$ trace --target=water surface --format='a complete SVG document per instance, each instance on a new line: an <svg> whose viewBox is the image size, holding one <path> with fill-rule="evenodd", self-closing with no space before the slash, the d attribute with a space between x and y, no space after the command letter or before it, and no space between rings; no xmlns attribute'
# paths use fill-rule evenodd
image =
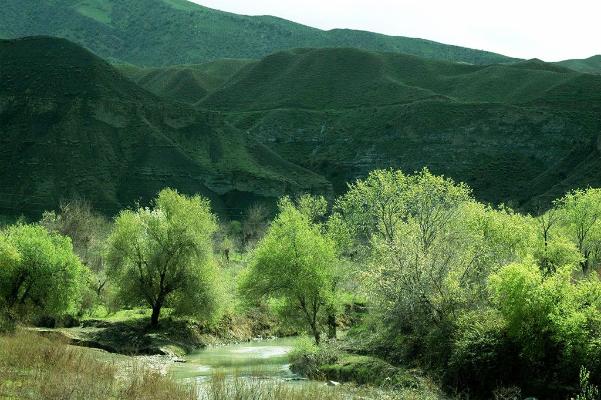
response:
<svg viewBox="0 0 601 400"><path fill-rule="evenodd" d="M211 378L213 374L217 372L228 377L257 377L274 379L293 380L299 378L289 370L288 355L296 339L292 338L279 339L267 340L221 346L212 346L193 353L185 357L185 363L174 364L170 369L170 373L177 379L193 380L201 383Z"/></svg>

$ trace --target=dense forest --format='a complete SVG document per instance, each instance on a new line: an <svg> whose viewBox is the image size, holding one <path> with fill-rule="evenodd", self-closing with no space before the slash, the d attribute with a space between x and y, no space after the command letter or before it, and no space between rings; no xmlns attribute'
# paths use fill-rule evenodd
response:
<svg viewBox="0 0 601 400"><path fill-rule="evenodd" d="M36 222L22 220L5 224L0 234L2 329L7 332L25 324L49 325L74 324L86 316L134 308L150 310L146 322L150 331L186 318L211 327L238 314L267 313L294 332L307 334L311 341L302 341L291 355L292 368L308 376L336 379L368 379L369 373L341 368L337 361L356 355L373 357L371 368L413 368L435 380L450 395L468 395L472 398L519 398L519 393L545 398L565 398L582 390L581 399L594 399L601 372L599 361L601 286L598 274L601 257L601 189L574 190L554 202L552 208L534 215L518 213L505 206L491 207L475 200L469 187L425 170L411 174L390 170L377 170L348 186L348 191L331 203L318 196L282 197L274 218L260 205L251 206L240 221L216 218L209 201L201 196L185 196L172 189L163 189L149 207L132 207L108 220L83 201L68 201ZM386 385L393 388L409 384L406 372L388 373ZM372 384L379 378L372 371ZM24 380L16 374L9 379Z"/></svg>

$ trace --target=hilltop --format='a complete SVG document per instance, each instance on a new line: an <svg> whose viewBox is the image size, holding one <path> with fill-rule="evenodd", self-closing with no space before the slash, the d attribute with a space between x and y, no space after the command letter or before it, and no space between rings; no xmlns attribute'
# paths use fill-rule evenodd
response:
<svg viewBox="0 0 601 400"><path fill-rule="evenodd" d="M595 74L601 74L601 55L596 55L585 59L572 59L563 61L556 63L558 64L576 71Z"/></svg>
<svg viewBox="0 0 601 400"><path fill-rule="evenodd" d="M110 62L143 66L160 66L180 64L197 64L224 58L258 59L277 51L302 47L352 47L380 51L402 52L428 58L476 64L488 64L514 61L514 59L489 52L448 45L421 39L388 36L367 32L341 29L324 31L270 16L249 17L215 10L184 0L4 0L0 17L0 38L13 38L35 35L48 35L66 38L87 48Z"/></svg>
<svg viewBox="0 0 601 400"><path fill-rule="evenodd" d="M335 109L362 106L380 106L407 103L428 99L471 102L522 103L544 98L549 91L583 76L572 70L537 60L531 60L508 65L478 66L436 61L398 53L380 53L350 48L335 49L302 49L276 53L245 69L235 76L221 89L208 95L203 104L219 109L254 110L291 107L315 109L331 108Z"/></svg>
<svg viewBox="0 0 601 400"><path fill-rule="evenodd" d="M395 167L411 172L426 166L434 171L468 183L480 199L494 203L506 202L514 206L532 210L572 188L601 184L599 138L601 131L601 77L580 73L535 59L510 65L473 66L430 60L402 54L370 52L356 49L302 49L277 53L243 69L220 89L206 96L199 105L226 113L229 122L270 147L284 158L328 177L337 192L345 191L346 184L376 168Z"/></svg>
<svg viewBox="0 0 601 400"><path fill-rule="evenodd" d="M67 40L44 37L0 41L0 134L0 210L5 213L36 213L56 207L60 200L75 197L86 197L98 208L108 213L132 205L139 200L145 202L167 185L188 193L201 193L210 198L220 213L237 212L250 202L265 199L272 202L282 194L300 191L329 192L329 183L319 176L284 160L263 145L242 135L216 114L194 109L184 104L159 98L138 86L100 58Z"/></svg>

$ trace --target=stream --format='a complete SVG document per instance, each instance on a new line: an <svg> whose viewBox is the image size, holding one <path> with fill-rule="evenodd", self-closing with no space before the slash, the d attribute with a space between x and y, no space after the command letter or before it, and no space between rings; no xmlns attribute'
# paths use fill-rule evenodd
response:
<svg viewBox="0 0 601 400"><path fill-rule="evenodd" d="M299 383L299 377L290 371L288 361L288 354L292 349L296 338L282 338L220 346L209 347L193 353L185 357L185 363L177 363L172 365L169 372L175 379L190 380L200 384L207 381L216 373L222 374L226 377L259 377L263 379L274 379Z"/></svg>

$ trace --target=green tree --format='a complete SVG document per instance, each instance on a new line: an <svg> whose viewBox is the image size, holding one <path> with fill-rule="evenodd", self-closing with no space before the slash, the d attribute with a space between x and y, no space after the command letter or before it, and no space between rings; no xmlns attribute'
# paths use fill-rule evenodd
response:
<svg viewBox="0 0 601 400"><path fill-rule="evenodd" d="M347 224L354 232L359 240L368 241L373 235L389 241L394 240L397 234L398 228L406 216L406 208L405 195L408 185L408 178L401 170L377 170L371 172L366 179L358 181L350 185L347 193L336 201L335 208L338 213L342 215Z"/></svg>
<svg viewBox="0 0 601 400"><path fill-rule="evenodd" d="M27 315L60 316L72 311L80 298L81 291L87 277L85 271L78 257L74 254L70 239L58 234L50 233L40 225L25 225L19 224L7 228L0 233L0 300L13 317L23 317Z"/></svg>
<svg viewBox="0 0 601 400"><path fill-rule="evenodd" d="M319 225L312 223L308 215L300 211L289 199L285 198L279 203L279 213L264 237L259 243L254 253L249 268L241 280L241 291L249 300L254 301L259 299L270 300L276 304L278 311L289 319L307 328L318 345L321 339L321 326L329 314L330 306L334 300L334 284L337 259L334 242L323 234Z"/></svg>
<svg viewBox="0 0 601 400"><path fill-rule="evenodd" d="M380 337L385 343L398 342L399 331L404 333L403 347L407 350L418 348L425 349L420 355L434 357L427 361L443 362L448 355L454 322L460 313L487 303L487 277L500 267L528 253L533 242L534 225L530 218L519 215L506 208L494 209L478 203L472 198L469 188L444 177L432 175L429 171L424 170L412 175L405 175L398 171L376 171L365 180L356 183L337 205L337 214L351 226L358 223L351 231L360 236L368 233L367 267L362 271L381 323L388 328L389 335Z"/></svg>
<svg viewBox="0 0 601 400"><path fill-rule="evenodd" d="M490 277L489 288L493 305L505 319L509 336L515 339L521 347L521 352L527 360L535 365L544 365L545 360L554 360L546 367L562 366L566 374L575 373L581 365L598 365L598 343L600 339L601 319L598 314L601 304L601 282L596 274L590 274L581 279L574 279L575 265L566 265L560 268L553 274L546 277L533 260L528 258L521 262L507 265Z"/></svg>
<svg viewBox="0 0 601 400"><path fill-rule="evenodd" d="M328 207L328 203L326 199L322 196L313 196L308 194L304 194L297 199L295 203L296 204L296 208L308 218L310 222L314 223L318 223L322 222L325 218L327 211Z"/></svg>
<svg viewBox="0 0 601 400"><path fill-rule="evenodd" d="M119 289L119 293L123 300L132 304L145 303L152 308L151 326L157 327L162 307L171 307L176 314L208 318L214 316L217 310L218 291L215 265L213 261L213 246L212 239L217 227L216 220L210 209L209 202L199 196L189 197L178 194L175 190L164 189L154 201L153 208L140 208L134 211L122 211L116 219L114 229L108 240L109 275Z"/></svg>
<svg viewBox="0 0 601 400"><path fill-rule="evenodd" d="M569 193L561 199L555 202L561 213L562 224L569 238L575 243L583 258L581 262L582 271L586 273L592 267L596 264L598 257L601 252L601 189L589 189L585 190L576 190Z"/></svg>
<svg viewBox="0 0 601 400"><path fill-rule="evenodd" d="M247 209L243 218L241 227L243 236L243 244L253 246L256 241L260 240L264 234L267 226L268 211L262 204L255 204Z"/></svg>
<svg viewBox="0 0 601 400"><path fill-rule="evenodd" d="M58 212L52 211L43 214L40 224L49 230L67 236L71 239L75 253L79 256L82 261L92 272L94 277L93 284L93 289L97 296L100 296L104 289L108 280L105 269L105 262L104 257L106 240L110 232L111 226L107 219L93 209L90 203L84 200L77 199L67 202L61 202Z"/></svg>

